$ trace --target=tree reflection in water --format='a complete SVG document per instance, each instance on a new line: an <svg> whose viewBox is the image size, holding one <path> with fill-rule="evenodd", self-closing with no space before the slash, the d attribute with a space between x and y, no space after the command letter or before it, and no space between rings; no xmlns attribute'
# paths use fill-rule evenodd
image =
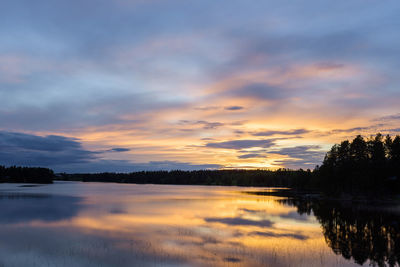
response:
<svg viewBox="0 0 400 267"><path fill-rule="evenodd" d="M357 263L361 265L370 260L371 266L400 266L400 215L398 211L388 209L382 206L361 204L348 201L344 202L301 198L289 198L291 199L278 200L280 203L296 207L299 214L314 214L317 219L321 224L327 245L337 254L347 259L352 259Z"/></svg>

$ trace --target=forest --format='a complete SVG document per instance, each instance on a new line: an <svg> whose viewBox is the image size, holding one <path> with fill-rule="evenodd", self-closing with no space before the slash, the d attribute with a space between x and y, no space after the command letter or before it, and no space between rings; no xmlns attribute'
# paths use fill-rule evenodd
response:
<svg viewBox="0 0 400 267"><path fill-rule="evenodd" d="M53 171L47 168L33 167L20 167L12 166L10 167L0 166L0 183L36 183L43 184L52 183L55 176Z"/></svg>

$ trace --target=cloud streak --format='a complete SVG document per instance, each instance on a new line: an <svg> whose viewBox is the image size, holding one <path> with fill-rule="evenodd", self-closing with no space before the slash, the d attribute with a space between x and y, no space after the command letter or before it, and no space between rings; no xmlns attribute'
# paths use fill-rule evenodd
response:
<svg viewBox="0 0 400 267"><path fill-rule="evenodd" d="M238 150L255 147L266 148L272 147L275 143L275 141L270 139L265 139L263 140L234 140L222 142L211 142L206 144L205 146L209 148L210 148L233 149Z"/></svg>
<svg viewBox="0 0 400 267"><path fill-rule="evenodd" d="M244 109L244 107L240 106L228 106L223 109L230 111L235 111Z"/></svg>
<svg viewBox="0 0 400 267"><path fill-rule="evenodd" d="M309 145L305 146L289 147L277 150L273 150L268 153L283 155L281 156L286 156L290 157L274 161L274 165L281 165L286 166L290 168L297 168L301 167L306 168L312 168L321 163L326 152L320 149L323 149L318 145Z"/></svg>
<svg viewBox="0 0 400 267"><path fill-rule="evenodd" d="M253 133L254 136L265 136L282 135L300 135L309 133L312 131L305 129L295 129L291 130L270 130Z"/></svg>
<svg viewBox="0 0 400 267"><path fill-rule="evenodd" d="M244 159L259 158L266 158L266 156L262 154L256 153L247 153L249 154L244 154L237 157L240 159Z"/></svg>

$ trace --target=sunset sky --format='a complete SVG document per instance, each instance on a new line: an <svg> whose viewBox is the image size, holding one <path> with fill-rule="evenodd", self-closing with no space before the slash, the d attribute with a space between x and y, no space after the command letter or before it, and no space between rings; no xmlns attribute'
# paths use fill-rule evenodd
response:
<svg viewBox="0 0 400 267"><path fill-rule="evenodd" d="M223 168L313 168L322 161L325 153L334 143L361 134L367 137L377 132L396 135L400 132L400 2L396 0L303 1L187 0L1 0L0 8L0 164L50 167L56 171L79 172Z"/></svg>

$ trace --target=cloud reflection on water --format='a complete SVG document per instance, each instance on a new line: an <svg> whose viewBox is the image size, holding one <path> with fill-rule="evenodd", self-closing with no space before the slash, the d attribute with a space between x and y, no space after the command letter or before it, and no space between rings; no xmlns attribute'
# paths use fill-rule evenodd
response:
<svg viewBox="0 0 400 267"><path fill-rule="evenodd" d="M0 219L0 223L5 224L27 223L38 220L48 222L54 222L69 219L76 216L81 208L80 202L81 198L77 197L42 194L7 193L0 193L0 208L1 212Z"/></svg>
<svg viewBox="0 0 400 267"><path fill-rule="evenodd" d="M275 266L286 266L293 262L298 262L300 266L318 265L324 259L325 266L353 265L336 255L326 246L318 223L312 220L299 220L290 216L297 209L277 203L274 197L244 195L238 193L239 188L229 187L176 186L66 183L57 183L48 187L26 188L14 188L13 195L19 190L26 194L40 197L10 199L0 198L0 206L16 207L13 213L0 213L0 265L25 266L29 264L57 266L130 266L134 265L147 266L264 266L269 263ZM5 219L10 214L10 218L20 215L20 219ZM50 190L53 195L42 195ZM71 191L71 196L65 196L67 191ZM55 214L49 216L45 211Z"/></svg>

